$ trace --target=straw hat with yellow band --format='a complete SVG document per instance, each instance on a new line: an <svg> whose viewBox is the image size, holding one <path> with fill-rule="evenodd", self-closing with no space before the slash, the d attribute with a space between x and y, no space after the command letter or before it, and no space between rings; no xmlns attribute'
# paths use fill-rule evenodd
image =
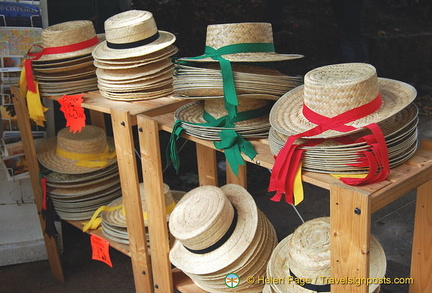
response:
<svg viewBox="0 0 432 293"><path fill-rule="evenodd" d="M47 169L61 173L72 174L81 174L96 171L116 163L116 156L114 144L112 138L107 138L104 130L96 126L86 125L80 132L74 133L70 132L68 128L64 128L58 132L57 136L46 139L42 142L37 150L37 157L40 163Z"/></svg>
<svg viewBox="0 0 432 293"><path fill-rule="evenodd" d="M342 136L367 128L373 133L358 139L366 141L371 145L371 149L364 152L362 158L354 165L367 168L369 173L363 178L340 178L345 183L351 185L367 184L384 180L390 171L387 145L383 134L377 123L397 113L409 105L416 96L416 90L411 86L403 82L390 79L378 78L375 67L369 64L361 63L347 63L323 66L310 71L305 75L304 84L288 92L276 102L270 113L270 123L277 132L290 136L276 158L272 173L268 190L277 192L271 200L280 201L284 193L286 202L297 204L292 198L294 177L299 171L304 149L299 148L299 144L295 142L300 138L319 139L332 138ZM320 142L308 141L313 145Z"/></svg>
<svg viewBox="0 0 432 293"><path fill-rule="evenodd" d="M90 229L95 229L99 228L100 224L103 222L111 227L123 228L127 228L126 219L126 215L123 204L123 198L121 197L111 202L111 203L106 206L103 206L97 209L90 220L83 228L84 233L85 232ZM174 210L176 203L179 199L174 198L168 185L164 183L164 195L166 207L167 222L171 213ZM139 186L140 188L141 202L143 213L143 219L146 226L148 226L147 206L146 201L144 189L144 184L140 182Z"/></svg>
<svg viewBox="0 0 432 293"><path fill-rule="evenodd" d="M34 120L37 124L43 126L43 121L45 121L44 113L47 109L41 105L37 82L34 81L32 66L32 62L42 62L76 57L91 54L92 50L99 42L92 22L87 20L77 20L57 24L43 29L41 34L42 40L42 45L41 50L34 52L32 47L27 54L28 59L25 59L23 68L20 79L20 87L22 96L27 96L28 103L33 106L29 108L30 114L30 118ZM27 90L27 95L25 93Z"/></svg>

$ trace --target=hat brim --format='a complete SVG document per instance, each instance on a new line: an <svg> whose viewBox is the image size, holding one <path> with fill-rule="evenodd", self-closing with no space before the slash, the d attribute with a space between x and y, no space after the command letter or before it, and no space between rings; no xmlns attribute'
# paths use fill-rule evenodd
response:
<svg viewBox="0 0 432 293"><path fill-rule="evenodd" d="M155 52L163 49L173 44L176 39L175 35L169 32L163 31L159 31L159 38L151 43L141 46L132 48L124 49L112 49L107 46L107 42L106 40L102 42L94 48L92 54L95 59L108 59L120 59L133 57L144 56Z"/></svg>
<svg viewBox="0 0 432 293"><path fill-rule="evenodd" d="M231 236L227 241L218 248L210 252L203 254L199 254L193 253L188 250L177 240L175 242L169 254L170 261L178 268L193 274L207 274L218 271L228 266L247 250L255 235L258 225L258 210L254 200L247 190L240 186L233 184L228 184L221 187L222 191L237 210L238 218L236 226Z"/></svg>
<svg viewBox="0 0 432 293"><path fill-rule="evenodd" d="M406 83L400 81L384 78L378 78L379 88L383 103L379 109L373 113L365 117L346 124L352 126L358 129L347 132L342 132L334 130L329 130L314 136L310 136L306 138L329 138L347 135L359 131L364 127L372 123L377 123L386 119L400 111L410 104L415 98L417 93L414 87ZM292 135L302 133L318 125L312 123L305 118L302 112L304 97L303 92L304 84L290 91L277 100L270 112L270 123L274 129L280 133L287 135Z"/></svg>
<svg viewBox="0 0 432 293"><path fill-rule="evenodd" d="M41 142L41 143L37 151L37 157L39 161L44 167L48 169L59 173L74 174L79 174L88 173L100 170L117 162L116 158L108 160L108 165L104 167L86 167L76 166L77 160L74 160L61 157L56 154L57 141L57 137L51 137ZM115 147L113 139L109 137L107 137L108 146L110 151L114 151Z"/></svg>
<svg viewBox="0 0 432 293"><path fill-rule="evenodd" d="M273 52L260 52L256 53L241 53L222 55L223 58L232 62L276 62L293 60L303 58L305 55L297 54L281 54ZM208 62L212 63L219 62L218 60L215 60L210 57L202 58L201 59L186 57L177 59L181 61L198 62Z"/></svg>

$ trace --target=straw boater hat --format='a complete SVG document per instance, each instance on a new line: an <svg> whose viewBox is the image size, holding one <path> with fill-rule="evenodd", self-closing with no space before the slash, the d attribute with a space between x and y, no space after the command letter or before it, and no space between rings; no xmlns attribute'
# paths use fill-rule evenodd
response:
<svg viewBox="0 0 432 293"><path fill-rule="evenodd" d="M48 27L42 30L41 35L43 48L46 49L57 47L69 46L84 42L89 42L94 44L75 51L72 47L70 52L63 53L42 55L36 62L51 61L63 59L73 58L90 54L99 42L92 22L87 20L77 20L75 21L70 21L57 24Z"/></svg>
<svg viewBox="0 0 432 293"><path fill-rule="evenodd" d="M40 163L46 168L60 173L75 174L87 173L99 170L112 164L116 163L115 149L112 138L107 138L104 130L96 126L86 125L81 131L76 133L70 132L69 128L64 128L58 132L57 136L46 139L42 142L37 151L37 156Z"/></svg>
<svg viewBox="0 0 432 293"><path fill-rule="evenodd" d="M107 19L104 24L106 41L101 42L92 52L94 59L120 59L147 55L165 48L173 44L176 38L172 33L164 31L158 30L156 23L151 12L139 10L129 10L115 15Z"/></svg>
<svg viewBox="0 0 432 293"><path fill-rule="evenodd" d="M290 60L302 58L304 55L294 54L277 54L274 49L272 27L270 23L252 22L246 22L244 23L215 24L207 26L206 41L206 47L218 50L227 46L241 44L252 45L251 49L247 53L244 48L242 53L236 53L222 54L222 57L232 62L272 62ZM186 57L178 59L183 61L206 62L219 62L210 57L202 58L194 58ZM259 46L264 46L261 50Z"/></svg>
<svg viewBox="0 0 432 293"><path fill-rule="evenodd" d="M321 217L306 222L300 226L291 234L282 240L275 248L268 263L267 274L268 278L284 278L284 282L270 284L270 292L290 292L294 293L323 292L330 292L330 287L324 278L331 278L330 237L330 218L326 217ZM370 243L370 272L369 277L373 280L377 280L385 277L386 267L386 259L384 251L380 243L372 235ZM289 276L303 280L310 279L311 282L302 286L293 281L287 281ZM369 292L379 292L379 282L377 281L369 286Z"/></svg>
<svg viewBox="0 0 432 293"><path fill-rule="evenodd" d="M241 186L233 184L228 184L220 188L213 186L201 186L190 191L178 202L170 217L169 228L176 241L169 254L171 262L180 269L191 274L207 274L219 271L236 261L248 248L255 236L258 226L258 209L252 196Z"/></svg>
<svg viewBox="0 0 432 293"><path fill-rule="evenodd" d="M311 138L328 138L340 136L359 131L360 128L370 124L379 122L399 112L413 101L416 96L415 88L403 82L385 78L378 78L375 67L369 64L361 63L347 63L323 66L312 70L304 76L304 84L288 92L277 101L270 112L270 123L275 130L283 134L290 135L302 133L318 125L306 118L304 112L306 107L310 109L312 113L331 118L374 101L380 93L382 100L382 105L371 114L345 124L357 128L346 132L331 129L313 136L307 136Z"/></svg>

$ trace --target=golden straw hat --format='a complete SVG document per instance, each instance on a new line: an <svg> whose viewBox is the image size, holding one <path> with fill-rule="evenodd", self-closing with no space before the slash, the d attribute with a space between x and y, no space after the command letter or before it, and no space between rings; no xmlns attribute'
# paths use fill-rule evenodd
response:
<svg viewBox="0 0 432 293"><path fill-rule="evenodd" d="M101 128L92 125L88 125L82 128L81 132L73 133L68 128L64 128L59 131L56 137L51 137L42 141L37 151L37 157L40 163L47 169L61 173L74 174L78 174L87 173L99 170L115 163L116 163L115 148L114 143L112 138L107 138L105 131ZM89 163L89 166L82 166L81 163Z"/></svg>
<svg viewBox="0 0 432 293"><path fill-rule="evenodd" d="M49 48L66 46L88 41L97 37L93 23L88 20L76 20L56 24L43 29L41 33L42 45L44 49ZM97 44L86 48L65 53L51 54L43 55L37 60L33 61L35 63L54 60L64 59L82 56L89 54L90 55L92 51L96 46Z"/></svg>
<svg viewBox="0 0 432 293"><path fill-rule="evenodd" d="M169 255L171 263L183 271L193 274L207 274L219 271L235 262L247 249L254 238L258 228L258 209L252 196L241 186L234 184L228 184L220 188L215 186L200 186L186 193L176 206L170 217L169 224L170 233L177 239Z"/></svg>
<svg viewBox="0 0 432 293"><path fill-rule="evenodd" d="M238 44L269 44L273 45L273 35L271 23L257 22L245 22L243 23L213 24L207 26L206 41L206 46L215 49L219 49L226 46ZM273 50L265 52L253 52L229 54L222 55L223 58L233 62L270 62L290 60L302 58L304 55L294 54L279 54L275 52L273 47ZM206 62L219 62L210 57L197 59L188 57L178 59L183 61Z"/></svg>
<svg viewBox="0 0 432 293"><path fill-rule="evenodd" d="M169 32L158 30L157 26L152 13L147 11L137 10L129 10L115 15L107 19L104 24L106 40L102 42L94 49L92 54L95 59L120 59L147 55L163 49L171 45L175 42L175 35Z"/></svg>
<svg viewBox="0 0 432 293"><path fill-rule="evenodd" d="M330 217L320 217L308 221L299 226L293 233L289 235L280 242L273 251L267 267L267 277L276 278L284 278L284 282L270 284L273 292L286 292L301 293L316 292L319 290L313 288L307 289L308 285L316 285L320 287L321 292L330 292L329 287L324 287L330 282L325 279L331 277L330 238ZM377 280L385 277L386 267L386 259L384 251L380 243L372 235L370 243L370 278ZM290 281L289 276L302 280L310 279L312 281L303 287L294 281ZM378 292L379 288L379 282L377 281L369 286L369 292Z"/></svg>
<svg viewBox="0 0 432 293"><path fill-rule="evenodd" d="M308 138L326 138L337 137L359 131L363 127L370 124L379 122L399 112L411 103L416 98L416 91L414 87L404 82L385 78L378 78L375 67L365 63L344 63L319 67L308 72L304 78L304 85L299 86L283 95L274 105L270 113L270 122L273 128L281 134L290 135L302 133L318 125L311 122L303 115L304 105L317 114L331 118L373 101L380 94L382 98L382 104L376 111L364 117L345 124L358 128L347 132L343 132L331 129L314 136L308 136Z"/></svg>

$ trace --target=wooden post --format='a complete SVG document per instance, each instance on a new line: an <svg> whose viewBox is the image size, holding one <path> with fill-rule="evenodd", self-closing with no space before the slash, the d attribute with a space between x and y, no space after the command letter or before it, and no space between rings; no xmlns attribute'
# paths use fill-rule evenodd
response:
<svg viewBox="0 0 432 293"><path fill-rule="evenodd" d="M353 278L367 278L369 274L370 240L371 214L370 194L363 194L353 189L349 189L341 184L335 184L330 187L330 215L331 229L330 233L331 245L331 255L332 277L336 280L348 277ZM369 291L366 283L359 286L351 284L331 285L331 292L338 292L365 293Z"/></svg>
<svg viewBox="0 0 432 293"><path fill-rule="evenodd" d="M218 178L217 167L216 154L216 150L212 149L201 144L197 143L196 146L197 161L199 182L200 186L207 185L211 185L218 186Z"/></svg>
<svg viewBox="0 0 432 293"><path fill-rule="evenodd" d="M45 233L46 223L42 215L42 206L43 192L40 184L39 177L40 171L38 162L30 124L28 110L26 104L25 97L21 97L19 89L14 86L11 86L11 90L13 95L13 100L23 145L23 147L29 168L29 173L36 206L38 211L39 219L47 251L48 260L49 262L51 271L54 277L61 282L64 282L64 277L56 239L54 237L50 237Z"/></svg>
<svg viewBox="0 0 432 293"><path fill-rule="evenodd" d="M237 184L247 189L247 166L245 165L239 165L238 168L238 175L235 175L232 170L228 163L227 165L226 172L227 179L227 183L230 183Z"/></svg>
<svg viewBox="0 0 432 293"><path fill-rule="evenodd" d="M157 122L139 114L137 118L138 125L141 160L143 172L143 178L147 209L151 256L152 269L153 273L154 291L164 293L169 292L173 292L173 284L171 266L169 255L170 248L166 212L166 206L164 194L163 179L158 126Z"/></svg>
<svg viewBox="0 0 432 293"><path fill-rule="evenodd" d="M130 252L133 270L136 292L152 292L152 273L150 263L150 258L148 252L146 234L146 230L143 219L139 182L133 136L131 118L128 111L124 111L119 109L111 109L111 114L116 151L122 192L124 209L125 209L128 232Z"/></svg>

